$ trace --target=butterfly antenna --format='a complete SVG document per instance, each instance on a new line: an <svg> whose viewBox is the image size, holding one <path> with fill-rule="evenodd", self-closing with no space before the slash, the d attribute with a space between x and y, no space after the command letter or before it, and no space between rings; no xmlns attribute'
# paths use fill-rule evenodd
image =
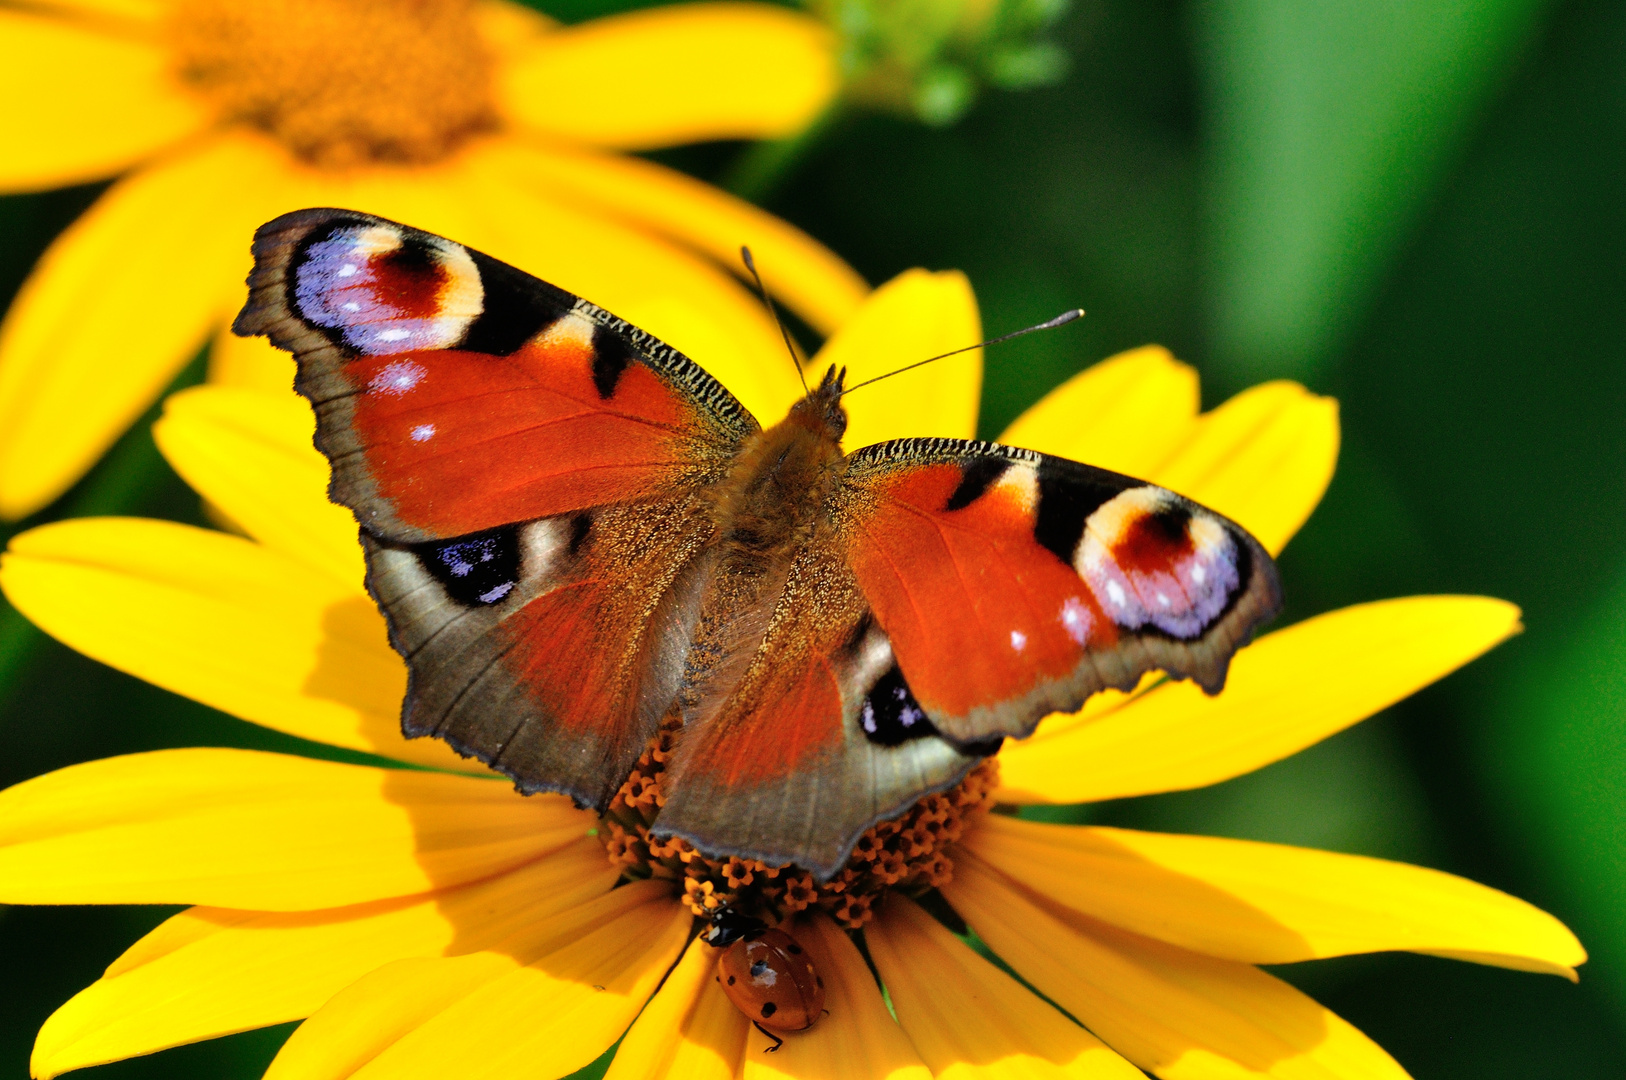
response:
<svg viewBox="0 0 1626 1080"><path fill-rule="evenodd" d="M804 391L804 396L809 396L810 392L803 369L789 334L782 322L756 268L752 254L748 246L741 245L741 258L753 279L760 296L771 315L783 339Z"/></svg>
<svg viewBox="0 0 1626 1080"><path fill-rule="evenodd" d="M1072 309L1044 322L971 345L933 356L849 386L843 392L843 397L857 389L935 361L1039 331L1060 327L1085 315L1084 309Z"/></svg>

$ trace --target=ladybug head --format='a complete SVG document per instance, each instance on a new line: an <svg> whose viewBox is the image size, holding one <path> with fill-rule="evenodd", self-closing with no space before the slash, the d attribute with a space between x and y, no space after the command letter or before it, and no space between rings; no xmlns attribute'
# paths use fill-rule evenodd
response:
<svg viewBox="0 0 1626 1080"><path fill-rule="evenodd" d="M710 927L706 934L706 940L711 946L721 948L732 944L738 940L751 940L759 936L769 928L763 920L741 914L725 906L712 913Z"/></svg>

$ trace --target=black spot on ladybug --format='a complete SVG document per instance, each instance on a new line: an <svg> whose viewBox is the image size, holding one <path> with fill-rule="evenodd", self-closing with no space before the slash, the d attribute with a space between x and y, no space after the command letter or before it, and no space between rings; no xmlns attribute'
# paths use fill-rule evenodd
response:
<svg viewBox="0 0 1626 1080"><path fill-rule="evenodd" d="M757 959L750 967L750 974L752 978L760 978L768 971L768 965L765 960Z"/></svg>
<svg viewBox="0 0 1626 1080"><path fill-rule="evenodd" d="M787 952L793 955L800 955L803 951L800 946L793 943L787 947Z"/></svg>
<svg viewBox="0 0 1626 1080"><path fill-rule="evenodd" d="M822 989L824 987L824 983L821 976L815 976L815 981L817 986Z"/></svg>
<svg viewBox="0 0 1626 1080"><path fill-rule="evenodd" d="M734 985L736 982L736 977L732 975L728 976L727 985Z"/></svg>
<svg viewBox="0 0 1626 1080"><path fill-rule="evenodd" d="M765 1018L772 1017L777 1011L777 1005L771 1001L763 1004L761 1008L761 1015Z"/></svg>

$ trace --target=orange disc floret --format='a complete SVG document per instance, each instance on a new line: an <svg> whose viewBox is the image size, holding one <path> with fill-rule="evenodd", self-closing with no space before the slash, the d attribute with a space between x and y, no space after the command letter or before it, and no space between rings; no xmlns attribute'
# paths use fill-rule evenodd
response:
<svg viewBox="0 0 1626 1080"><path fill-rule="evenodd" d="M956 787L925 797L897 817L874 825L857 839L847 865L824 883L799 867L769 865L758 860L734 856L708 857L683 838L659 836L659 807L665 803L660 784L681 727L680 721L666 720L607 809L599 835L610 861L629 879L659 877L683 880L684 903L699 917L707 917L725 905L774 924L816 905L851 930L869 921L874 903L889 889L899 888L916 895L951 881L954 860L947 848L960 838L968 821L989 809L997 782L997 764L992 758L979 763Z"/></svg>
<svg viewBox="0 0 1626 1080"><path fill-rule="evenodd" d="M478 27L473 0L177 0L170 13L167 35L179 81L212 104L223 119L259 126L303 160L327 167L370 163L427 163L444 159L471 136L498 126L492 58Z"/></svg>

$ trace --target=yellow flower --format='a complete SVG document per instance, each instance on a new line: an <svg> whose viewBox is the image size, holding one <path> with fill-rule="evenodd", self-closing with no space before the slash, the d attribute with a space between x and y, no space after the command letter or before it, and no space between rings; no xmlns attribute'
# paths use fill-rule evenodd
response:
<svg viewBox="0 0 1626 1080"><path fill-rule="evenodd" d="M709 2L649 10L562 28L508 0L49 0L0 10L0 161L0 195L124 175L46 252L0 329L0 518L24 517L63 492L145 408L240 304L252 227L284 211L319 204L361 209L444 233L597 299L691 354L736 359L771 354L778 336L758 305L728 272L742 243L753 245L770 286L815 329L828 334L856 308L868 288L843 261L792 227L724 193L647 162L606 152L708 139L785 137L804 128L838 91L833 37L814 19L774 6ZM292 362L266 345L221 335L210 358L213 381L287 389Z"/></svg>
<svg viewBox="0 0 1626 1080"><path fill-rule="evenodd" d="M1395 948L1573 977L1585 953L1559 921L1513 897L1445 873L1374 859L1233 840L1044 824L980 811L994 767L982 766L960 792L924 800L899 827L869 836L854 855L878 878L934 885L956 913L1049 1003L994 966L902 892L863 891L856 876L838 894L737 859L712 867L679 844L651 846L629 818L612 830L558 796L523 797L433 740L403 741L396 722L406 674L366 593L352 518L324 499L326 464L310 447L309 409L287 395L208 387L174 395L154 433L171 463L247 537L152 520L75 520L20 535L0 570L7 597L48 632L93 657L257 724L431 769L373 767L238 750L174 749L76 765L0 792L0 902L194 904L139 941L44 1024L32 1060L37 1077L255 1027L304 1018L267 1075L290 1078L559 1077L596 1059L625 1032L611 1078L1028 1076L1159 1077L1403 1078L1403 1069L1358 1030L1257 966ZM1237 655L1221 696L1151 677L1133 693L1106 693L1001 752L995 800L1009 804L1122 797L1214 783L1286 756L1383 708L1489 649L1517 628L1517 609L1494 599L1443 596L1394 600L1337 611L1266 635ZM1151 477L1235 516L1278 551L1321 498L1337 453L1336 406L1289 383L1264 384L1201 416L1193 371L1149 347L1098 364L1056 391L1015 423L1007 438ZM709 947L690 940L694 908L742 887L779 888L826 983L828 1014L773 1055L711 979ZM976 337L978 314L963 276L912 271L879 290L814 361L847 363L855 380ZM970 435L982 366L974 352L871 386L849 398L854 443L902 434ZM622 796L627 808L658 803L659 742ZM623 866L661 860L694 870L613 887ZM888 999L837 919L860 930ZM725 383L750 372L713 365Z"/></svg>

